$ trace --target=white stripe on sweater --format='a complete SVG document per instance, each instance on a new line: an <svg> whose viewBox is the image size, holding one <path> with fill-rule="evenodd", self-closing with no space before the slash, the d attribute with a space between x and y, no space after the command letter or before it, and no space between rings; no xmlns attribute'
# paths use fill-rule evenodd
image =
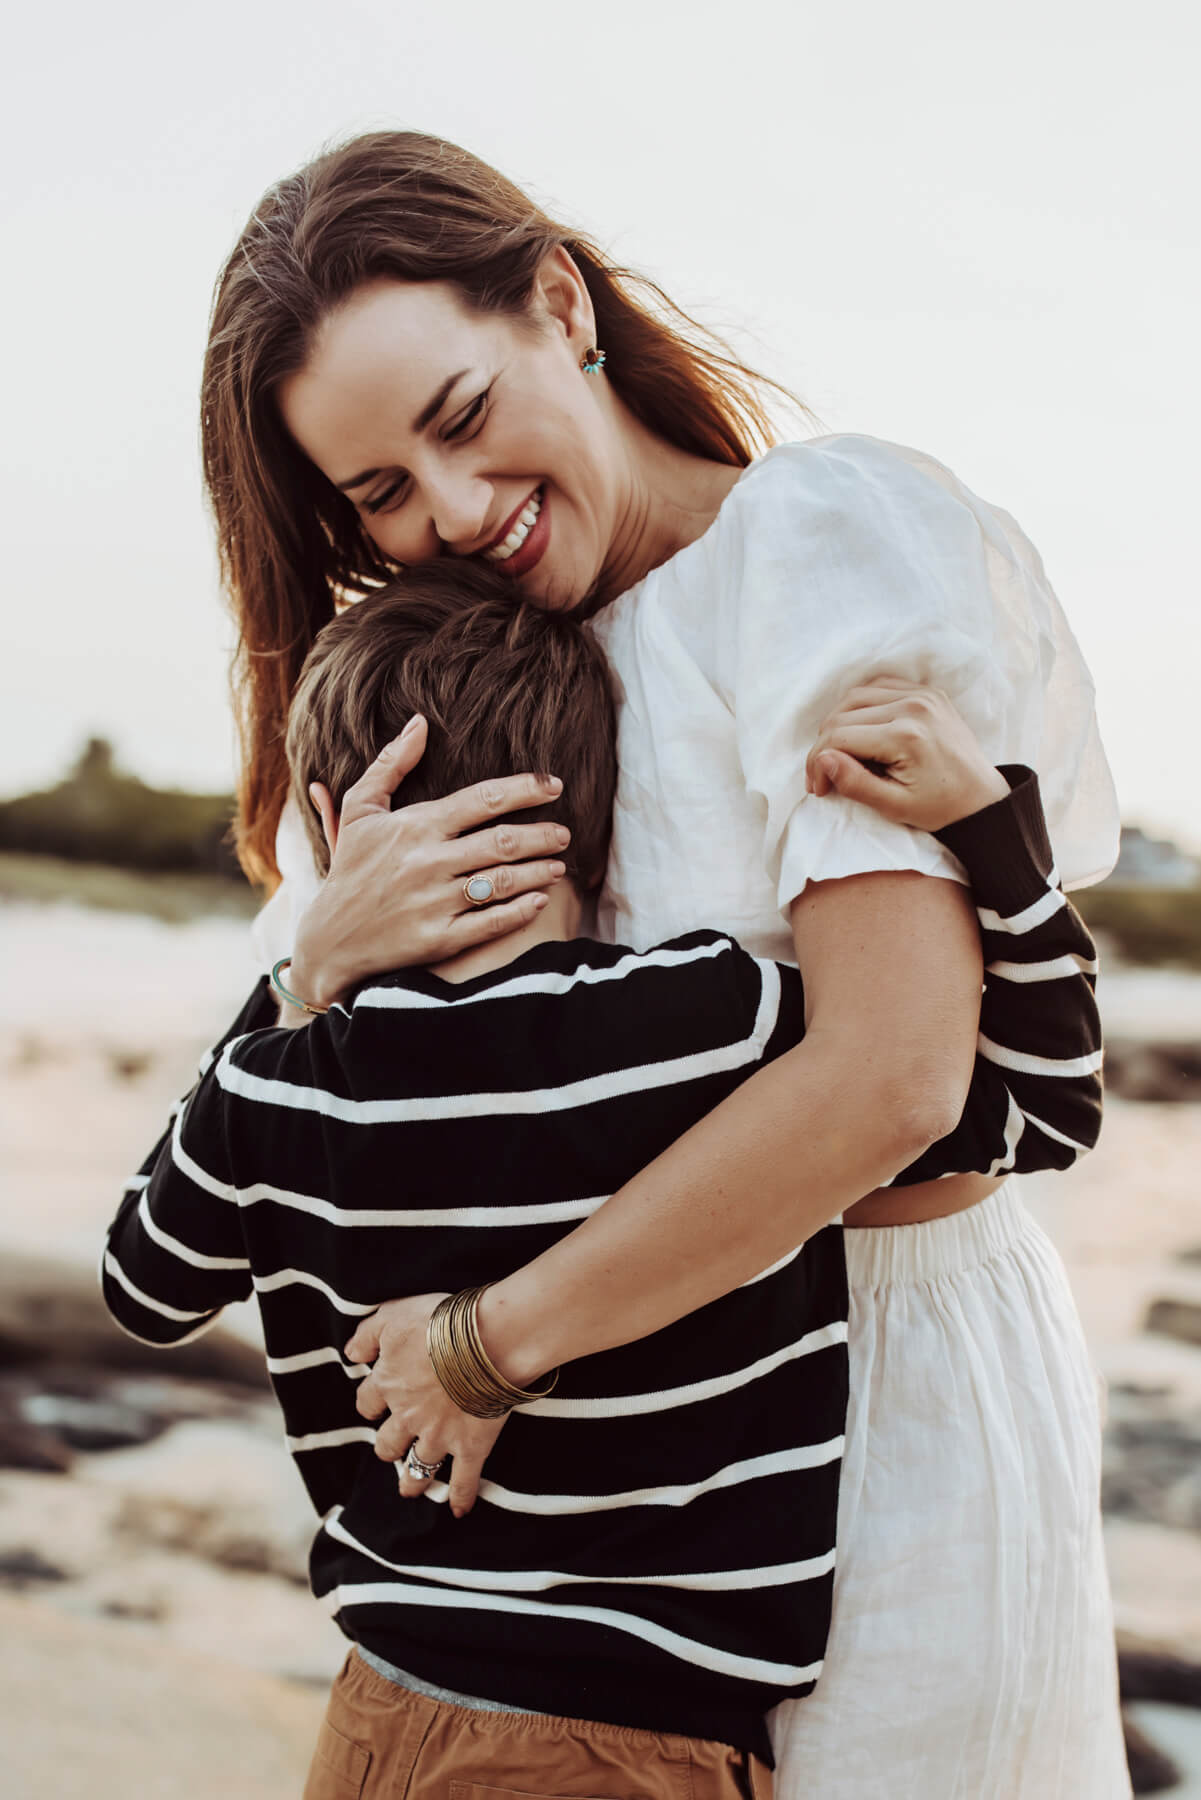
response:
<svg viewBox="0 0 1201 1800"><path fill-rule="evenodd" d="M423 1588L397 1582L342 1584L323 1597L331 1613L350 1607L391 1604L462 1608L563 1619L605 1626L633 1635L684 1661L720 1674L786 1687L816 1681L823 1667L820 1661L807 1666L788 1665L734 1654L688 1638L639 1615L595 1607L558 1604L470 1591Z"/></svg>
<svg viewBox="0 0 1201 1800"><path fill-rule="evenodd" d="M183 1323L198 1320L209 1321L213 1315L214 1308L201 1311L186 1311L175 1308L151 1296L135 1284L127 1275L110 1249L105 1253L103 1267L131 1297L144 1307L170 1320Z"/></svg>
<svg viewBox="0 0 1201 1800"><path fill-rule="evenodd" d="M986 930L1016 935L1022 935L1047 921L1066 904L1063 893L1056 887L1051 889L1022 911L1006 918L988 908L977 908L977 916L981 926Z"/></svg>
<svg viewBox="0 0 1201 1800"><path fill-rule="evenodd" d="M532 1403L522 1409L526 1417L592 1419L639 1416L685 1406L723 1395L764 1377L790 1362L847 1341L847 1323L842 1319L812 1331L748 1366L714 1377L666 1390L605 1397L566 1399L552 1397Z"/></svg>
<svg viewBox="0 0 1201 1800"><path fill-rule="evenodd" d="M322 1293L338 1310L350 1315L364 1316L377 1310L379 1302L363 1303L352 1302L344 1298L319 1277L307 1271L294 1268L285 1268L267 1276L253 1275L254 1289L260 1294L274 1292L292 1285L300 1285L310 1287Z"/></svg>
<svg viewBox="0 0 1201 1800"><path fill-rule="evenodd" d="M290 1452L294 1454L329 1448L338 1448L357 1443L375 1444L376 1432L374 1427L363 1425L342 1428L330 1431L309 1433L298 1436L286 1436L285 1441Z"/></svg>
<svg viewBox="0 0 1201 1800"><path fill-rule="evenodd" d="M761 1057L767 1042L778 1020L781 994L781 976L779 964L767 959L755 958L760 973L761 988L756 1018L752 1034L757 1056Z"/></svg>
<svg viewBox="0 0 1201 1800"><path fill-rule="evenodd" d="M1098 972L1098 962L1073 953L1066 953L1058 957L1028 964L1009 961L997 961L986 966L986 973L1019 985L1075 977L1081 974L1096 976Z"/></svg>
<svg viewBox="0 0 1201 1800"><path fill-rule="evenodd" d="M315 1367L332 1363L337 1364L348 1378L356 1381L365 1378L371 1371L370 1365L356 1364L347 1364L338 1349L331 1345L325 1345L313 1350L280 1357L267 1356L266 1365L270 1373L282 1375L302 1372Z"/></svg>
<svg viewBox="0 0 1201 1800"><path fill-rule="evenodd" d="M217 1068L217 1081L227 1092L251 1100L363 1125L533 1115L578 1108L606 1100L700 1080L708 1076L740 1069L759 1060L759 1046L753 1035L730 1044L645 1065L634 1065L550 1088L494 1093L467 1092L443 1096L357 1100L336 1095L322 1089L251 1074L230 1061L228 1049Z"/></svg>
<svg viewBox="0 0 1201 1800"><path fill-rule="evenodd" d="M978 1051L984 1058L998 1066L1015 1072L1055 1077L1074 1078L1096 1074L1102 1067L1103 1051L1099 1050L1083 1057L1062 1059L1048 1058L1009 1049L994 1042L981 1032L978 1037Z"/></svg>
<svg viewBox="0 0 1201 1800"><path fill-rule="evenodd" d="M547 994L559 995L579 986L594 985L624 978L634 968L673 968L731 953L734 945L724 938L688 950L660 949L643 954L631 953L609 968L583 966L570 973L548 972L522 975L480 991L462 994L451 991L445 996L433 996L401 987L364 988L355 998L352 1011L362 1008L398 1010L433 1009L452 1006L458 1008L498 999Z"/></svg>
<svg viewBox="0 0 1201 1800"><path fill-rule="evenodd" d="M1087 1154L1090 1146L1080 1143L1054 1127L1039 1119L1031 1113L1027 1112L1026 1117L1027 1123L1051 1139L1081 1154Z"/></svg>
<svg viewBox="0 0 1201 1800"><path fill-rule="evenodd" d="M237 1190L237 1200L246 1207L266 1200L292 1208L334 1226L353 1228L388 1227L425 1227L473 1229L565 1223L587 1218L610 1197L605 1195L560 1201L508 1206L474 1206L392 1209L351 1209L319 1197L292 1192L263 1182Z"/></svg>
<svg viewBox="0 0 1201 1800"><path fill-rule="evenodd" d="M1015 1165L1018 1147L1025 1129L1026 1120L1013 1095L1008 1093L1009 1108L1004 1133L1004 1149L988 1168L987 1175L993 1177L1013 1169Z"/></svg>
<svg viewBox="0 0 1201 1800"><path fill-rule="evenodd" d="M163 1230L152 1217L147 1196L144 1191L138 1205L138 1217L148 1237L161 1248L197 1268L209 1270L250 1270L249 1260L244 1257L226 1257L203 1254Z"/></svg>
<svg viewBox="0 0 1201 1800"><path fill-rule="evenodd" d="M586 1218L606 1202L607 1195L512 1206L452 1206L433 1208L357 1209L340 1206L322 1197L289 1190L264 1181L239 1188L225 1183L203 1169L181 1142L186 1120L178 1121L173 1135L172 1156L176 1166L187 1178L212 1196L247 1207L266 1201L285 1206L335 1226L353 1228L431 1227L468 1229L565 1223Z"/></svg>
<svg viewBox="0 0 1201 1800"><path fill-rule="evenodd" d="M463 1588L474 1588L505 1593L534 1593L565 1585L602 1585L671 1588L703 1592L736 1592L793 1584L823 1577L834 1569L835 1550L803 1560L765 1567L665 1574L619 1575L543 1570L499 1570L437 1566L393 1562L356 1538L342 1523L343 1508L336 1505L326 1517L323 1528L329 1536L393 1572Z"/></svg>
<svg viewBox="0 0 1201 1800"><path fill-rule="evenodd" d="M825 1465L838 1459L844 1448L843 1436L822 1443L796 1447L731 1464L698 1482L596 1495L577 1495L557 1493L528 1493L511 1490L485 1478L479 1483L479 1498L502 1510L540 1516L563 1516L620 1510L643 1505L684 1506L700 1496L770 1477ZM435 1501L445 1499L450 1491L446 1483L434 1483L426 1494Z"/></svg>
<svg viewBox="0 0 1201 1800"><path fill-rule="evenodd" d="M172 1133L172 1159L178 1169L195 1185L217 1198L234 1203L237 1198L236 1189L229 1184L221 1181L202 1168L183 1147L182 1134L186 1110L177 1115Z"/></svg>

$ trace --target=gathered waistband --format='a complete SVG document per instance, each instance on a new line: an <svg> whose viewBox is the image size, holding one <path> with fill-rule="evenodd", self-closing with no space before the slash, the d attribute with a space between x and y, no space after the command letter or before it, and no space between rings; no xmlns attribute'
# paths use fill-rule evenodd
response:
<svg viewBox="0 0 1201 1800"><path fill-rule="evenodd" d="M852 1289L874 1288L888 1284L928 1282L968 1271L1011 1249L1031 1231L1039 1229L1009 1180L988 1197L965 1210L937 1219L916 1224L848 1229L844 1234L848 1281Z"/></svg>

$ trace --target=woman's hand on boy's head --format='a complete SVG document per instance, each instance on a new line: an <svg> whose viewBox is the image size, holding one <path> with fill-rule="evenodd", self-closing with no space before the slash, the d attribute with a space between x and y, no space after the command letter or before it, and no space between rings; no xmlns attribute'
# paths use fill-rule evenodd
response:
<svg viewBox="0 0 1201 1800"><path fill-rule="evenodd" d="M1009 784L988 759L968 725L943 691L885 675L851 689L823 722L806 763L808 790L817 797L833 792L865 804L894 822L934 832L1007 796Z"/></svg>
<svg viewBox="0 0 1201 1800"><path fill-rule="evenodd" d="M423 1478L410 1472L404 1461L411 1447L424 1464L439 1464L448 1456L454 1458L449 1477L449 1505L456 1518L470 1512L478 1492L483 1465L507 1419L481 1420L461 1412L448 1398L433 1369L426 1348L426 1332L431 1315L445 1294L432 1294L389 1301L362 1321L343 1349L350 1362L373 1365L356 1392L356 1411L371 1421L387 1413L376 1434L375 1455L397 1465L399 1492L403 1498L419 1498L442 1473Z"/></svg>
<svg viewBox="0 0 1201 1800"><path fill-rule="evenodd" d="M546 903L548 890L566 874L561 857L571 833L553 821L519 824L509 816L520 809L545 805L562 791L557 778L530 773L479 783L444 798L392 809L393 795L420 759L425 743L425 721L419 718L387 746L346 793L336 819L328 791L315 783L310 795L333 847L329 875L300 921L293 950L291 976L296 992L316 1006L327 1006L356 981L379 971L442 962L465 950L527 926ZM477 875L489 877L495 898L492 904L474 907L464 893L466 881Z"/></svg>

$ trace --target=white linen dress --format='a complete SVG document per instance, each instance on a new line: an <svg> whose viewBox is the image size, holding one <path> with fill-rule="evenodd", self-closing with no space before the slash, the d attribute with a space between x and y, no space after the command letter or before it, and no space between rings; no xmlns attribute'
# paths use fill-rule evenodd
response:
<svg viewBox="0 0 1201 1800"><path fill-rule="evenodd" d="M746 469L707 532L608 607L595 622L618 684L620 771L612 852L600 910L600 935L641 948L703 925L730 931L755 955L794 960L787 909L808 881L897 868L962 880L964 871L939 843L840 798L806 796L803 765L821 719L850 684L883 672L945 688L995 762L1024 762L1038 770L1059 871L1066 887L1100 879L1117 855L1118 810L1096 727L1092 681L1035 552L1010 517L979 500L931 458L868 438L845 436L777 447ZM968 1212L924 1225L847 1232L851 1396L840 1494L833 1622L824 1669L812 1696L780 1705L773 1715L778 1800L1108 1800L1130 1794L1119 1723L1112 1624L1100 1536L1098 1392L1061 1262L1010 1183ZM293 921L316 883L302 825L285 815L278 850L285 884L259 919L264 964L290 949Z"/></svg>

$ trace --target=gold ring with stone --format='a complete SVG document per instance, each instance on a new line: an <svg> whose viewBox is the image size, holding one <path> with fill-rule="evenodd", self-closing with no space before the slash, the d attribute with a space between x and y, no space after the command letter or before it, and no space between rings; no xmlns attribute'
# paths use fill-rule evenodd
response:
<svg viewBox="0 0 1201 1800"><path fill-rule="evenodd" d="M490 903L495 895L495 885L491 878L485 875L476 875L464 883L462 891L469 904L474 907L481 907Z"/></svg>

